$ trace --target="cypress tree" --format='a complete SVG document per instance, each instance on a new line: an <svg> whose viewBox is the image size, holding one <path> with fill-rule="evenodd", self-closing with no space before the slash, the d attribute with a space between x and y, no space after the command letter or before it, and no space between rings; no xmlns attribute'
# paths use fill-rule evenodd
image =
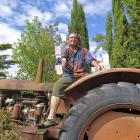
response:
<svg viewBox="0 0 140 140"><path fill-rule="evenodd" d="M10 65L12 65L16 63L17 63L17 61L7 60L6 60L9 55L0 55L0 70L1 68L0 74L0 78L6 78L6 75L4 71L6 70L4 69L7 69L11 67ZM12 49L12 45L7 43L8 44L0 44L0 49L1 51L9 49Z"/></svg>
<svg viewBox="0 0 140 140"><path fill-rule="evenodd" d="M88 33L86 25L85 13L84 12L83 7L80 3L80 6L77 1L78 0L74 0L73 3L73 10L71 12L71 24L68 25L68 30L69 34L73 32L81 35L82 39L82 44L81 42L80 47L83 47L88 49L89 51L89 42Z"/></svg>
<svg viewBox="0 0 140 140"><path fill-rule="evenodd" d="M108 51L110 65L112 68L112 52L114 47L113 44L113 35L112 31L113 25L112 20L112 16L110 12L107 13L106 26L105 24L106 28L106 44L107 42L106 49L107 53Z"/></svg>
<svg viewBox="0 0 140 140"><path fill-rule="evenodd" d="M129 40L130 46L128 50L129 51L131 55L129 55L129 67L140 68L140 54L139 56L140 52L140 1L138 0L124 0L124 3L126 7L126 12L129 16L130 22L128 28L129 26Z"/></svg>
<svg viewBox="0 0 140 140"><path fill-rule="evenodd" d="M86 25L85 13L84 12L83 7L80 3L80 6L77 1L78 0L74 0L73 3L73 10L71 12L71 24L68 25L68 30L69 34L72 33L76 33L81 35L82 39L82 40L81 44L78 45L81 47L83 47L89 50L89 42L88 33ZM91 73L91 69L90 66L86 65L86 69L88 73Z"/></svg>
<svg viewBox="0 0 140 140"><path fill-rule="evenodd" d="M111 67L115 68L122 67L128 67L127 62L127 58L128 54L127 50L129 46L128 31L128 24L125 13L124 14L124 9L122 0L112 0L112 7L114 22L114 31L115 35L114 44L114 48L112 54L112 60Z"/></svg>

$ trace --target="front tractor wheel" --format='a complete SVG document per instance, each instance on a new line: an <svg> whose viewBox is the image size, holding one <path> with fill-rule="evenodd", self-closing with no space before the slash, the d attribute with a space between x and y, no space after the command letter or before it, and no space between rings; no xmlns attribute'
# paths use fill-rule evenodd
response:
<svg viewBox="0 0 140 140"><path fill-rule="evenodd" d="M87 94L76 102L70 110L65 118L65 120L62 125L59 135L59 140L140 140L140 84L135 85L131 83L121 82L117 83L119 84L106 84L101 87L102 88L97 88L87 92Z"/></svg>

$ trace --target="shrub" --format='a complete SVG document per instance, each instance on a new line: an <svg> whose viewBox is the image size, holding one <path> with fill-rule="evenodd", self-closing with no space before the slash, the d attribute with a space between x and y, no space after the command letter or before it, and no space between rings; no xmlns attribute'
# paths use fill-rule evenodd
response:
<svg viewBox="0 0 140 140"><path fill-rule="evenodd" d="M0 140L23 140L23 138L17 134L16 130L18 129L18 124L17 124L13 122L12 121L11 117L12 113L11 111L5 108L1 108L3 109L0 109Z"/></svg>

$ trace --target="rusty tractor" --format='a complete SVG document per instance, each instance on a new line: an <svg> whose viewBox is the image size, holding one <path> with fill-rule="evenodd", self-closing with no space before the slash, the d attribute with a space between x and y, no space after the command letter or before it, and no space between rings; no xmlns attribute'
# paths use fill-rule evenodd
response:
<svg viewBox="0 0 140 140"><path fill-rule="evenodd" d="M57 120L59 121L59 125L52 127L44 129L38 129L37 124L44 121L49 112L51 95L52 89L54 83L42 83L43 60L40 60L39 63L36 81L23 80L11 79L0 79L0 88L1 92L0 97L0 107L6 107L12 110L12 120L20 125L19 126L17 133L22 136L26 140L36 140L34 139L43 140L49 139L51 138L63 140L140 140L140 75L140 70L131 68L118 68L105 70L88 75L82 78L67 88L64 92L67 96L67 100L62 100L57 111ZM33 91L33 94L25 94L21 95L20 91ZM48 92L51 94L46 94Z"/></svg>

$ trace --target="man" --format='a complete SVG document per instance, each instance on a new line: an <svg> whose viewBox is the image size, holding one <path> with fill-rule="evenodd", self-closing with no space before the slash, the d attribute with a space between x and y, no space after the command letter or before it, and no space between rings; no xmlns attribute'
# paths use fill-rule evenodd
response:
<svg viewBox="0 0 140 140"><path fill-rule="evenodd" d="M47 120L42 123L38 124L38 128L46 128L57 125L58 123L55 118L56 117L56 113L61 100L62 99L66 99L66 95L62 92L73 83L83 77L86 71L85 66L85 62L92 66L96 67L98 71L102 70L104 68L100 66L92 56L88 50L84 48L80 47L78 47L78 44L81 43L81 36L75 33L71 33L68 37L69 48L67 48L63 51L61 56L62 62L62 69L64 74L63 75L54 85L53 87L53 91L51 101L50 112Z"/></svg>

